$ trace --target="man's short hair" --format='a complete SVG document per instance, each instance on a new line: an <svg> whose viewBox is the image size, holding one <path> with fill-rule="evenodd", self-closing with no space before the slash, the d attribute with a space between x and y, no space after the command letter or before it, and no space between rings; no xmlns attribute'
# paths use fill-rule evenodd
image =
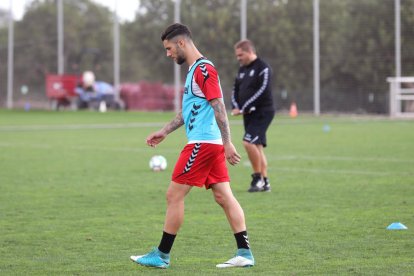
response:
<svg viewBox="0 0 414 276"><path fill-rule="evenodd" d="M235 49L241 49L246 52L250 52L256 53L256 50L254 45L253 42L247 39L246 40L242 40L236 43L234 46Z"/></svg>
<svg viewBox="0 0 414 276"><path fill-rule="evenodd" d="M191 39L192 37L190 29L185 25L178 23L174 23L166 28L164 32L162 33L161 37L161 41L168 40L170 40L175 37L181 35L183 35Z"/></svg>

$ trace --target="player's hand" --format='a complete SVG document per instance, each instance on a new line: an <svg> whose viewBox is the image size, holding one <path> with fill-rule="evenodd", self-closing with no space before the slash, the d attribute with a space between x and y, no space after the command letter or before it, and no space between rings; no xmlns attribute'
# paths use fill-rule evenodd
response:
<svg viewBox="0 0 414 276"><path fill-rule="evenodd" d="M236 108L232 110L231 113L232 116L237 116L242 114L240 110Z"/></svg>
<svg viewBox="0 0 414 276"><path fill-rule="evenodd" d="M241 157L239 153L237 151L232 143L231 142L229 143L224 145L225 155L227 160L231 165L235 165L239 163L241 159Z"/></svg>
<svg viewBox="0 0 414 276"><path fill-rule="evenodd" d="M163 132L162 131L158 131L151 134L146 138L146 142L148 146L152 147L156 147L159 143L163 141L167 135Z"/></svg>

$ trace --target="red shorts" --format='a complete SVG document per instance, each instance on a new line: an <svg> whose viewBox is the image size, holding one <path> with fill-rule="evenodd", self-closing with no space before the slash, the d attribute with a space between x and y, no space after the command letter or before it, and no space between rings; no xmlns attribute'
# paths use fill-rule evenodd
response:
<svg viewBox="0 0 414 276"><path fill-rule="evenodd" d="M205 186L208 190L212 184L223 182L229 182L230 180L228 173L224 151L224 147L221 145L205 143L196 143L194 144L187 144L182 151L175 166L172 176L172 181L177 183L200 187Z"/></svg>

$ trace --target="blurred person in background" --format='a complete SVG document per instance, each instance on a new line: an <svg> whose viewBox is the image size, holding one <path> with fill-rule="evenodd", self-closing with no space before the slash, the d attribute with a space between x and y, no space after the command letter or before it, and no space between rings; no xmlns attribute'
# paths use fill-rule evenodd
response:
<svg viewBox="0 0 414 276"><path fill-rule="evenodd" d="M262 191L269 192L271 189L267 171L268 162L263 149L267 146L266 132L273 119L275 112L271 87L272 71L271 67L265 62L257 56L254 44L249 40L243 40L236 43L234 47L236 57L240 65L234 84L232 95L232 115L236 116L243 115L243 120L245 132L243 139L243 144L251 164L253 170L251 183L248 192L257 192Z"/></svg>
<svg viewBox="0 0 414 276"><path fill-rule="evenodd" d="M115 91L114 87L110 84L102 81L96 81L94 73L90 71L85 71L82 76L81 83L76 87L75 91L78 96L78 102L77 107L80 109L88 108L97 109L102 106L109 107L113 107L117 109L117 105L115 99Z"/></svg>

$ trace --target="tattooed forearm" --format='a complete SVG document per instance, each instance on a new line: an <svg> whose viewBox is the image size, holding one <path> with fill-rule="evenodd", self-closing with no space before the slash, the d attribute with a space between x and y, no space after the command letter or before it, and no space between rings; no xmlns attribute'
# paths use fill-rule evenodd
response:
<svg viewBox="0 0 414 276"><path fill-rule="evenodd" d="M222 99L214 99L210 101L210 104L214 110L216 121L221 132L222 138L224 144L231 142L231 138L229 124L225 107L223 102Z"/></svg>
<svg viewBox="0 0 414 276"><path fill-rule="evenodd" d="M173 120L163 127L163 132L164 130L166 134L168 134L174 131L180 127L184 124L183 115L182 117L182 112L180 111Z"/></svg>

